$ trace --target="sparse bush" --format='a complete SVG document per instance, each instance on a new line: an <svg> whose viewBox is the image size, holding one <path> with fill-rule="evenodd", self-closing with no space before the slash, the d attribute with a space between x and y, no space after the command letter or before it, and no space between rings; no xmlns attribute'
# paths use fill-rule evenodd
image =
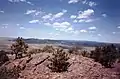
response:
<svg viewBox="0 0 120 79"><path fill-rule="evenodd" d="M27 54L28 57L31 57L32 53L33 54L41 53L41 49L33 49L27 52Z"/></svg>
<svg viewBox="0 0 120 79"><path fill-rule="evenodd" d="M17 59L18 58L22 58L22 54L26 54L27 53L28 45L23 41L22 37L18 37L14 44L12 44L11 49L13 54L15 54L15 58Z"/></svg>
<svg viewBox="0 0 120 79"><path fill-rule="evenodd" d="M9 60L8 56L7 56L5 51L1 50L0 53L0 66L6 62L6 61L10 61Z"/></svg>
<svg viewBox="0 0 120 79"><path fill-rule="evenodd" d="M79 53L79 51L80 49L76 47L74 47L72 48L67 51L71 54L75 54L78 55Z"/></svg>
<svg viewBox="0 0 120 79"><path fill-rule="evenodd" d="M43 49L42 51L44 52L51 53L55 50L54 49L53 46L50 46L46 45Z"/></svg>
<svg viewBox="0 0 120 79"><path fill-rule="evenodd" d="M81 54L83 57L89 57L90 56L89 52L85 51L82 51Z"/></svg>
<svg viewBox="0 0 120 79"><path fill-rule="evenodd" d="M120 53L118 51L116 47L112 44L113 45L108 45L100 47L96 47L94 51L91 51L91 53L90 57L94 59L95 61L100 63L104 66L107 67L111 67L116 60L119 56Z"/></svg>
<svg viewBox="0 0 120 79"><path fill-rule="evenodd" d="M20 71L21 71L20 67L18 65L16 68L16 66L12 69L8 69L5 67L1 67L0 70L0 79L18 79Z"/></svg>
<svg viewBox="0 0 120 79"><path fill-rule="evenodd" d="M30 52L27 52L27 55L30 59L33 52L32 51L28 51Z"/></svg>
<svg viewBox="0 0 120 79"><path fill-rule="evenodd" d="M63 51L63 49L55 49L57 50L53 52L53 57L50 59L48 60L52 62L48 65L48 68L52 70L54 72L62 72L67 71L67 70L70 65L70 63L66 61L69 59L68 54Z"/></svg>

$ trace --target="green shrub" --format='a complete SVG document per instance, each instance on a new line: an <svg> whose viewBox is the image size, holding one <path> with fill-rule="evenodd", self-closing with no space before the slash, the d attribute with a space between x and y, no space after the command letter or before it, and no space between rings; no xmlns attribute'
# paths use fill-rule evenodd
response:
<svg viewBox="0 0 120 79"><path fill-rule="evenodd" d="M79 48L75 47L72 48L67 51L71 54L79 54Z"/></svg>
<svg viewBox="0 0 120 79"><path fill-rule="evenodd" d="M0 53L0 66L6 62L6 61L10 61L9 60L8 56L7 56L5 51L1 50Z"/></svg>
<svg viewBox="0 0 120 79"><path fill-rule="evenodd" d="M82 51L81 54L83 57L89 57L90 56L89 52L85 51Z"/></svg>
<svg viewBox="0 0 120 79"><path fill-rule="evenodd" d="M32 54L34 54L41 53L41 49L33 49L27 52L27 56L30 58Z"/></svg>
<svg viewBox="0 0 120 79"><path fill-rule="evenodd" d="M54 50L53 46L50 46L46 45L42 50L42 52L52 53Z"/></svg>
<svg viewBox="0 0 120 79"><path fill-rule="evenodd" d="M15 54L15 58L17 59L18 58L22 58L23 57L22 54L26 54L28 49L28 45L23 41L22 37L18 37L15 42L16 43L12 44L11 49L13 54Z"/></svg>
<svg viewBox="0 0 120 79"><path fill-rule="evenodd" d="M70 65L70 63L66 61L69 59L68 54L63 51L63 49L55 49L57 50L53 52L53 57L50 59L48 60L52 62L48 65L48 68L52 70L54 72L62 72L67 71L67 70Z"/></svg>
<svg viewBox="0 0 120 79"><path fill-rule="evenodd" d="M115 46L112 44L113 45L108 45L100 47L96 47L94 51L91 51L90 57L94 59L95 61L100 63L104 66L107 67L111 67L116 60L116 58L117 60L120 54Z"/></svg>
<svg viewBox="0 0 120 79"><path fill-rule="evenodd" d="M12 69L7 69L7 68L2 66L1 68L0 66L0 79L18 79L20 75L19 74L21 70L19 66L16 67L16 66Z"/></svg>

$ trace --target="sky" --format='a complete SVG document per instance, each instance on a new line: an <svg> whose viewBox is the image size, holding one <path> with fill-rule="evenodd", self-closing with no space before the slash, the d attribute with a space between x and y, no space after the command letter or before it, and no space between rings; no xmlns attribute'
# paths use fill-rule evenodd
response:
<svg viewBox="0 0 120 79"><path fill-rule="evenodd" d="M65 40L83 40L90 41L109 42L119 42L120 44L120 0L0 0L0 37L16 37L20 36L26 38L33 38L46 39Z"/></svg>

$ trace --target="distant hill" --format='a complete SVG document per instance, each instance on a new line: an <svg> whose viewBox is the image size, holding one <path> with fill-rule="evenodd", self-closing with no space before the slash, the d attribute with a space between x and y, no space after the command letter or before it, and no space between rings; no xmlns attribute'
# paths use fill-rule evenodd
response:
<svg viewBox="0 0 120 79"><path fill-rule="evenodd" d="M57 40L43 39L38 39L30 38L28 39L24 39L25 42L29 44L55 44L66 45L75 46L73 45L78 46L86 46L90 47L99 46L107 44L114 44L115 46L119 46L120 48L120 44L118 43L106 43L102 42L88 41L82 41L68 40ZM14 41L17 39L11 39L8 41Z"/></svg>

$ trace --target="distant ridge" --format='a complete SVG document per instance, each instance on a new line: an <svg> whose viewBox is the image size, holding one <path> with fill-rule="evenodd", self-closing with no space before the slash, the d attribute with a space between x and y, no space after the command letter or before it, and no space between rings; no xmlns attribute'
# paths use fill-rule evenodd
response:
<svg viewBox="0 0 120 79"><path fill-rule="evenodd" d="M103 42L89 41L85 41L71 40L58 40L44 39L39 39L33 38L29 38L27 39L23 39L26 43L31 44L58 44L69 45L82 46L86 46L91 47L104 45L109 44L113 44L118 47L120 47L120 43L107 43ZM9 39L8 37L8 41L15 41L16 39L17 38Z"/></svg>

